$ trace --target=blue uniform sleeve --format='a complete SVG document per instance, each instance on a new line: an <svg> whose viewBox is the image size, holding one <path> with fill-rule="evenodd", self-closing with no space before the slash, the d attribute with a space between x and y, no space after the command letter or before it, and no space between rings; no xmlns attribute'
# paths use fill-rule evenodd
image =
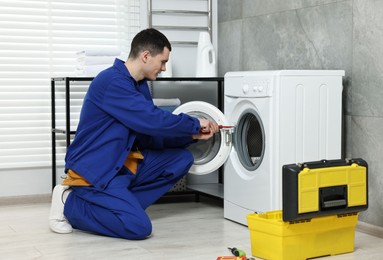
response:
<svg viewBox="0 0 383 260"><path fill-rule="evenodd" d="M152 136L159 136L163 138L172 138L187 137L191 138L192 135L197 134L200 130L199 120L186 114L175 115L159 108L154 105L150 95L146 81L140 84L124 79L118 78L108 82L106 91L92 93L103 93L102 97L95 97L95 100L99 100L103 110L110 114L114 118L127 127L133 130L137 133Z"/></svg>
<svg viewBox="0 0 383 260"><path fill-rule="evenodd" d="M198 141L199 140L193 140L191 136L184 137L168 138L164 138L160 136L152 136L154 137L147 136L137 135L136 140L138 141L140 149L144 149L148 148L153 149L176 148L185 148L194 143Z"/></svg>

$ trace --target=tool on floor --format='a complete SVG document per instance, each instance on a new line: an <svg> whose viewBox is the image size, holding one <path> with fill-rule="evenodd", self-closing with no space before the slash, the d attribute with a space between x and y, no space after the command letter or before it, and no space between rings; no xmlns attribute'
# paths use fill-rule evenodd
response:
<svg viewBox="0 0 383 260"><path fill-rule="evenodd" d="M220 256L216 259L219 260L247 260L245 256Z"/></svg>
<svg viewBox="0 0 383 260"><path fill-rule="evenodd" d="M230 248L228 246L228 248L234 256L238 256L242 257L242 256L246 257L246 254L243 250L235 248L236 247Z"/></svg>

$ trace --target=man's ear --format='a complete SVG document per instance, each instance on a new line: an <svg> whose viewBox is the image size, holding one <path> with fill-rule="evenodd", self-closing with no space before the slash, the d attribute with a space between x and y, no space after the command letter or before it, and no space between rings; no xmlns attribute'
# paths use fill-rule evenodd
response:
<svg viewBox="0 0 383 260"><path fill-rule="evenodd" d="M150 52L147 50L143 51L141 54L141 58L144 63L146 63L148 59L149 55L150 57Z"/></svg>

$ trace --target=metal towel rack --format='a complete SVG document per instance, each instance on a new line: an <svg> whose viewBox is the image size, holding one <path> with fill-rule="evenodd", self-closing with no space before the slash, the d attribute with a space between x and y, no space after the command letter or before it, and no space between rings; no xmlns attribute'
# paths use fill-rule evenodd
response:
<svg viewBox="0 0 383 260"><path fill-rule="evenodd" d="M150 28L154 28L160 30L171 30L194 31L207 31L210 35L211 40L212 38L212 0L206 0L207 6L207 11L180 10L173 10L153 9L153 5L152 0L148 0L148 23ZM195 16L206 16L208 22L207 26L194 26L172 25L159 25L153 24L153 15L164 15L169 16L176 15L180 15L180 14L184 15ZM172 45L193 45L193 46L198 44L198 39L195 41L171 41Z"/></svg>

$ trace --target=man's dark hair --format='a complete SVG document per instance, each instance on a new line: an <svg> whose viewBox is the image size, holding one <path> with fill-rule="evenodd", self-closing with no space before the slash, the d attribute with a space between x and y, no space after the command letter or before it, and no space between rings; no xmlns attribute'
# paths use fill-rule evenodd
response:
<svg viewBox="0 0 383 260"><path fill-rule="evenodd" d="M163 51L166 46L171 52L171 45L169 41L164 34L153 28L149 28L141 31L134 37L131 44L131 48L130 52L129 57L134 59L138 57L140 52L148 50L153 57L163 52Z"/></svg>

